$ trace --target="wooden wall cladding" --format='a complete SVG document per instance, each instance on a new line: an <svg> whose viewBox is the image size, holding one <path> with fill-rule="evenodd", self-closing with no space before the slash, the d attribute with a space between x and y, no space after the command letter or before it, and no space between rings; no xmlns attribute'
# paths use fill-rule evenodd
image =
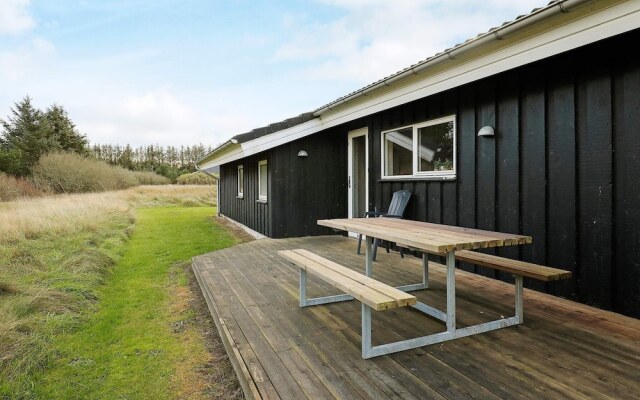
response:
<svg viewBox="0 0 640 400"><path fill-rule="evenodd" d="M272 236L272 218L270 204L270 192L267 196L268 200L266 203L258 201L258 163L262 160L267 160L270 169L270 162L268 153L257 154L239 161L220 166L220 203L219 207L220 213L264 235L268 236ZM237 177L239 165L242 165L244 170L244 194L242 198L237 197Z"/></svg>
<svg viewBox="0 0 640 400"><path fill-rule="evenodd" d="M527 282L527 286L640 318L640 52L628 52L628 43L640 42L640 32L637 30L476 82L369 117L372 139L371 208L386 209L395 190L406 189L415 193L405 216L412 219L530 235L534 238L532 245L495 250L496 254L571 270L575 277L568 282L549 284ZM388 181L380 179L380 131L423 121L452 113L457 115L457 180L443 182L403 180ZM484 124L495 127L496 135L492 138L477 137L477 132ZM461 268L484 274L493 273L462 263ZM499 279L510 280L509 276L498 274Z"/></svg>
<svg viewBox="0 0 640 400"><path fill-rule="evenodd" d="M529 235L533 237L533 245L489 250L498 255L570 270L574 277L564 282L548 284L525 281L526 286L640 318L640 52L629 50L628 43L640 43L640 29L597 43L342 125L284 145L244 160L246 186L244 199L236 199L237 162L221 166L221 212L226 215L268 236L279 238L334 233L315 224L316 219L345 217L347 213L347 131L365 126L369 127L369 209L386 210L394 191L405 189L414 193L404 216L409 219ZM452 114L457 117L457 178L452 181L404 180L381 180L381 131ZM257 162L265 157L269 161L270 189L268 204L257 203ZM510 281L509 275L461 263L460 268ZM496 137L478 137L477 132L484 124L495 127ZM301 149L310 155L303 160L296 156Z"/></svg>

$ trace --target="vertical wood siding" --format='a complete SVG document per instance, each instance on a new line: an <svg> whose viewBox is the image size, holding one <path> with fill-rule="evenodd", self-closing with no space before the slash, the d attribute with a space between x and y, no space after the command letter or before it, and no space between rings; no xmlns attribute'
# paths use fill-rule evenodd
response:
<svg viewBox="0 0 640 400"><path fill-rule="evenodd" d="M334 234L334 230L316 225L318 219L347 217L347 134L341 130L312 136L298 140L260 154L221 166L220 195L220 213L256 231L274 238L329 234ZM267 203L258 202L258 162L265 159L268 163L268 190ZM237 165L243 165L245 185L243 198L237 198ZM306 150L309 157L303 158L296 156L300 150Z"/></svg>
<svg viewBox="0 0 640 400"><path fill-rule="evenodd" d="M575 274L573 280L545 285L526 281L527 286L640 318L640 52L629 51L628 43L640 43L640 31L636 30L613 38L354 121L270 150L266 155L245 159L245 199L235 199L237 162L221 167L221 212L271 237L287 237L332 233L314 223L319 218L345 217L347 213L347 131L365 126L369 127L369 209L386 210L394 191L405 189L414 193L404 216L410 219L532 235L533 245L490 250L496 254L571 270ZM453 114L457 117L457 178L453 181L399 180L381 181L381 131ZM269 160L270 188L268 205L257 204L257 161L265 157ZM493 138L477 137L477 131L484 125L494 126L496 134ZM492 276L494 272L461 263L460 268ZM308 159L298 159L297 152L303 149L309 153ZM511 280L509 274L499 273L496 278Z"/></svg>
<svg viewBox="0 0 640 400"><path fill-rule="evenodd" d="M271 193L267 193L268 203L258 202L258 162L267 158L269 174L269 182L271 179L271 167L269 158L267 153L258 154L236 162L222 165L220 169L220 203L219 207L220 213L264 235L268 236L272 236L271 223L271 209L270 205ZM241 199L237 197L237 177L239 164L244 166L244 195Z"/></svg>
<svg viewBox="0 0 640 400"><path fill-rule="evenodd" d="M273 232L272 237L277 238L313 235L334 234L333 230L317 225L317 219L342 218L347 216L347 130L328 130L319 135L313 135L270 150L270 170L273 180L271 185L272 197ZM299 150L307 150L308 156L304 158L297 157Z"/></svg>
<svg viewBox="0 0 640 400"><path fill-rule="evenodd" d="M405 188L414 193L405 218L532 235L533 245L494 250L499 255L568 269L574 272L574 279L562 283L544 284L528 281L526 286L640 318L640 56L638 52L628 52L627 43L640 43L640 31L632 32L541 61L390 110L373 115L368 120L372 136L370 151L374 173L381 168L380 131L454 113L457 117L457 180L444 182L422 181L382 181L378 171L370 190L371 208L386 209L394 191ZM477 131L484 125L495 126L495 138L477 138ZM492 275L491 271L475 267L477 273ZM473 266L461 264L462 269L474 270ZM506 274L498 274L499 279L510 280Z"/></svg>

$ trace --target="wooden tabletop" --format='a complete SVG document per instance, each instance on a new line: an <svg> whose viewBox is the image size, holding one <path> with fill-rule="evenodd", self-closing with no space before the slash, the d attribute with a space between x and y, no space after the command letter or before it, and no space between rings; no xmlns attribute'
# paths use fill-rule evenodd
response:
<svg viewBox="0 0 640 400"><path fill-rule="evenodd" d="M338 219L318 220L317 224L339 230L343 230L394 242L402 246L431 253L442 254L456 250L470 250L482 248L527 244L532 242L532 238L528 236L510 234L444 225L394 218L355 218L351 219Z"/></svg>

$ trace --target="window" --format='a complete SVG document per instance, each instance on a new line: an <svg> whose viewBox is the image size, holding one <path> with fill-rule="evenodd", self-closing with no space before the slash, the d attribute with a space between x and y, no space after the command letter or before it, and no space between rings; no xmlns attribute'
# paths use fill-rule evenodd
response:
<svg viewBox="0 0 640 400"><path fill-rule="evenodd" d="M242 199L244 192L244 172L243 165L239 165L238 167L237 184L237 196Z"/></svg>
<svg viewBox="0 0 640 400"><path fill-rule="evenodd" d="M382 132L383 178L399 178L403 177L418 178L455 178L455 115L389 131Z"/></svg>
<svg viewBox="0 0 640 400"><path fill-rule="evenodd" d="M258 200L265 201L267 200L268 184L268 169L266 160L263 160L258 163L258 194L259 192Z"/></svg>

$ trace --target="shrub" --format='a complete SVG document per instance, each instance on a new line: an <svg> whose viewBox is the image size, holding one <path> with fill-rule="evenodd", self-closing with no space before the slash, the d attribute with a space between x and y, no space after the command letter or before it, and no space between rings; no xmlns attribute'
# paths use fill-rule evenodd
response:
<svg viewBox="0 0 640 400"><path fill-rule="evenodd" d="M213 185L217 183L215 178L205 173L200 171L194 172L181 175L177 178L177 184L186 185Z"/></svg>
<svg viewBox="0 0 640 400"><path fill-rule="evenodd" d="M57 193L75 193L96 192L122 189L137 185L139 180L129 171L120 167L113 167L104 162L71 153L50 153L42 156L31 172L33 181L38 187Z"/></svg>
<svg viewBox="0 0 640 400"><path fill-rule="evenodd" d="M135 177L140 185L161 185L170 184L171 180L168 178L157 174L152 172L142 171L132 171L133 176Z"/></svg>
<svg viewBox="0 0 640 400"><path fill-rule="evenodd" d="M44 192L36 187L28 181L21 178L15 178L0 172L0 201L9 201L24 197L39 197L44 195Z"/></svg>

